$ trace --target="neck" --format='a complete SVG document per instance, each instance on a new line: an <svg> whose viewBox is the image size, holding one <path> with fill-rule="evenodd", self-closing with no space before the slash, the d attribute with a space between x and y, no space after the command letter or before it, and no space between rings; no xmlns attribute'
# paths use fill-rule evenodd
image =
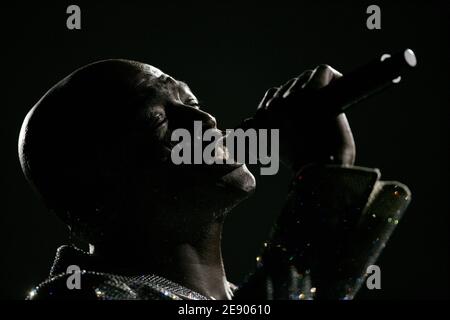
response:
<svg viewBox="0 0 450 320"><path fill-rule="evenodd" d="M184 241L178 242L160 241L165 238L153 236L151 240L138 237L131 239L127 237L127 241L118 243L109 242L105 245L90 245L90 253L101 259L106 266L112 271L124 274L154 274L159 275L208 297L223 300L232 298L230 287L226 279L221 250L222 222L217 222L208 227L204 235L195 241Z"/></svg>

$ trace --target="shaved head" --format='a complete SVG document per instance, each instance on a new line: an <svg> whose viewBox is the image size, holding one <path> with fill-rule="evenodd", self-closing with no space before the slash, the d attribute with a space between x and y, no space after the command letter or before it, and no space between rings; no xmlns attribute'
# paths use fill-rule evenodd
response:
<svg viewBox="0 0 450 320"><path fill-rule="evenodd" d="M216 126L214 118L198 108L198 101L186 84L165 74L161 70L143 63L126 60L104 60L80 68L62 80L49 90L28 113L23 124L19 140L19 155L23 171L50 209L56 213L76 234L83 234L88 230L98 235L106 230L105 225L125 212L129 215L151 209L154 213L151 220L169 226L186 223L186 217L179 218L186 210L213 211L214 217L219 216L218 212L227 210L244 197L238 189L236 195L229 191L222 201L214 201L221 209L211 206L210 196L201 191L208 185L215 185L219 178L234 168L184 170L170 163L170 135L173 129L181 127L190 127L195 120L212 127ZM223 193L223 190L207 188L210 193ZM195 224L206 222L197 218ZM175 183L182 178L184 183ZM167 218L167 211L173 215ZM89 239L93 236L81 235Z"/></svg>

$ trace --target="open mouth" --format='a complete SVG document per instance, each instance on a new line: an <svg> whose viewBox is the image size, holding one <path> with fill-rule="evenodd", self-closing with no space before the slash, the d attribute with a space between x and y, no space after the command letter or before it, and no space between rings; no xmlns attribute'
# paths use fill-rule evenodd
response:
<svg viewBox="0 0 450 320"><path fill-rule="evenodd" d="M209 163L205 162L202 156L200 163L193 163L192 159L190 161L177 164L173 160L172 156L173 151L176 146L173 142L164 144L164 148L167 158L167 162L172 164L172 169L179 170L181 176L190 177L195 180L201 178L204 183L207 179L211 183L219 187L242 192L248 194L255 189L256 182L254 177L244 163L236 162L228 151L226 146L222 144L215 148L214 154L210 159ZM202 154L205 149L201 148ZM220 138L215 142L220 142ZM191 156L193 150L191 148Z"/></svg>
<svg viewBox="0 0 450 320"><path fill-rule="evenodd" d="M226 145L226 136L221 130L215 129L210 129L216 138L212 141L208 140L203 140L201 136L190 136L186 141L183 137L181 140L173 141L172 138L172 134L167 134L165 138L164 145L166 152L171 157L173 164L192 165L199 166L239 168L243 163L236 162L234 158L230 153ZM183 158L181 161L174 161L174 153L178 159ZM185 153L189 154L185 159L184 155ZM180 156L181 153L184 156ZM171 137L169 141L169 136Z"/></svg>

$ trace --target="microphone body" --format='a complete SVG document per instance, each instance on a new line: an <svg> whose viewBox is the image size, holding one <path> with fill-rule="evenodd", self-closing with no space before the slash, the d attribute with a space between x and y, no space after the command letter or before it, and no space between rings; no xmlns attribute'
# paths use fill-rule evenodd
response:
<svg viewBox="0 0 450 320"><path fill-rule="evenodd" d="M345 74L340 78L333 81L328 85L318 90L312 91L306 91L296 95L292 100L288 97L285 102L294 115L304 113L331 113L334 115L338 115L363 100L398 82L416 66L417 62L414 52L410 49L406 49L392 55L386 54L376 59ZM245 119L240 125L235 127L244 129L269 127L267 121L263 115L261 120L257 111L256 115L252 118ZM316 107L314 110L306 110L300 107L297 103L310 104Z"/></svg>
<svg viewBox="0 0 450 320"><path fill-rule="evenodd" d="M401 77L406 75L410 70L416 66L417 62L414 52L410 49L406 49L391 56L387 54L364 65L346 74L342 77L332 82L327 86L317 91L314 96L318 104L331 109L334 113L338 114L345 111L350 107L367 98L400 81Z"/></svg>

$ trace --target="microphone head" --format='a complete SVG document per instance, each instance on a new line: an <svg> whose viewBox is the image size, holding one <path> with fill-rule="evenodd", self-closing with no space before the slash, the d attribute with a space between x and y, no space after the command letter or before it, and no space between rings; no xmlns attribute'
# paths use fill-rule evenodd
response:
<svg viewBox="0 0 450 320"><path fill-rule="evenodd" d="M411 49L406 49L404 52L404 58L407 64L411 67L415 67L417 64L417 59L414 53Z"/></svg>

